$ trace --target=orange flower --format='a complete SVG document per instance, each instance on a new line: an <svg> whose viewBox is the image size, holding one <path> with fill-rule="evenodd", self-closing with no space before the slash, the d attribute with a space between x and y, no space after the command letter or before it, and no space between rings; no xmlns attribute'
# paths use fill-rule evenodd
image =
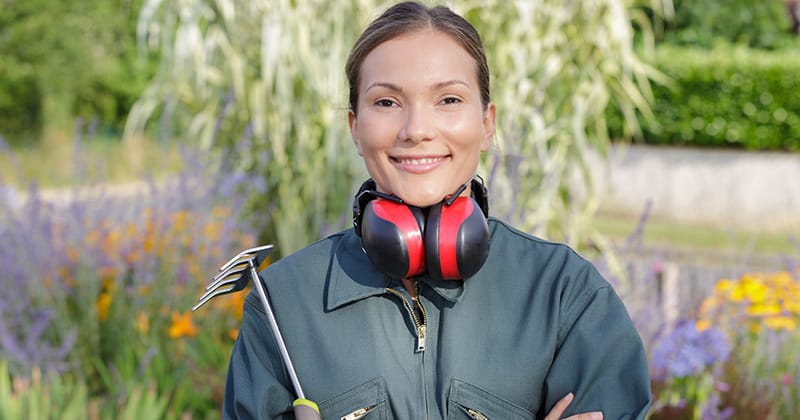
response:
<svg viewBox="0 0 800 420"><path fill-rule="evenodd" d="M203 236L207 239L214 241L219 240L223 225L219 222L209 222L203 226Z"/></svg>
<svg viewBox="0 0 800 420"><path fill-rule="evenodd" d="M228 332L228 336L234 341L238 338L239 329L230 329Z"/></svg>
<svg viewBox="0 0 800 420"><path fill-rule="evenodd" d="M267 256L261 264L257 267L257 271L259 271L259 272L265 269L270 265L271 261L271 260L270 256Z"/></svg>
<svg viewBox="0 0 800 420"><path fill-rule="evenodd" d="M169 329L169 337L175 339L185 336L192 337L196 336L199 331L192 321L192 313L188 311L181 314L174 310L171 315L172 323Z"/></svg>
<svg viewBox="0 0 800 420"><path fill-rule="evenodd" d="M97 312L98 318L101 322L107 320L109 313L109 309L112 302L112 297L110 293L104 292L99 295L97 300L94 305Z"/></svg>
<svg viewBox="0 0 800 420"><path fill-rule="evenodd" d="M245 298L247 294L245 291L240 291L239 293L235 293L230 296L227 301L230 309L234 314L238 320L242 320L243 314L243 307Z"/></svg>
<svg viewBox="0 0 800 420"><path fill-rule="evenodd" d="M699 332L705 331L707 329L711 327L711 322L708 320L698 320L696 323L696 330Z"/></svg>
<svg viewBox="0 0 800 420"><path fill-rule="evenodd" d="M137 315L134 326L137 331L141 334L147 334L149 327L149 319L147 315L143 312L139 312Z"/></svg>

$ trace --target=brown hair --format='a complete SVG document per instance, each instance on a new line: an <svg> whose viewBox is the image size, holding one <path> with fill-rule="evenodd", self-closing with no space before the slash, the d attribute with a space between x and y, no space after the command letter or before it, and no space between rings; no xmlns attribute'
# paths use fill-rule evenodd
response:
<svg viewBox="0 0 800 420"><path fill-rule="evenodd" d="M477 66L477 74L481 95L482 104L485 108L490 101L490 93L489 70L484 50L480 36L477 31L466 19L444 6L428 7L416 2L402 2L391 7L369 25L357 40L349 55L346 65L346 73L349 85L349 105L352 112L356 113L358 102L358 91L360 80L360 68L366 56L375 48L382 43L402 35L426 29L432 29L440 31L454 38L475 59Z"/></svg>

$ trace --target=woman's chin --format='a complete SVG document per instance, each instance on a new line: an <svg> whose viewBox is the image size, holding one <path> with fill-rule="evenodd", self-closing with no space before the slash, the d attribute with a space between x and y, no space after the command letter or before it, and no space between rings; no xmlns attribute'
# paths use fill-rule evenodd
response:
<svg viewBox="0 0 800 420"><path fill-rule="evenodd" d="M427 192L418 190L404 194L401 197L406 204L418 207L430 207L442 201L448 193L437 191L429 191Z"/></svg>

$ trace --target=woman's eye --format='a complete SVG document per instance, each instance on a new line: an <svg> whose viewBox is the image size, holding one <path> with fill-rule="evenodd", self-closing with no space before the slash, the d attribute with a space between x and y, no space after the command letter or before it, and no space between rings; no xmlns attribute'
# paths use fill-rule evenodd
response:
<svg viewBox="0 0 800 420"><path fill-rule="evenodd" d="M390 107L395 106L395 102L389 99L380 99L375 102L375 105L382 107Z"/></svg>
<svg viewBox="0 0 800 420"><path fill-rule="evenodd" d="M456 104L461 102L461 100L459 98L455 97L447 97L442 100L442 103L449 105L450 104Z"/></svg>

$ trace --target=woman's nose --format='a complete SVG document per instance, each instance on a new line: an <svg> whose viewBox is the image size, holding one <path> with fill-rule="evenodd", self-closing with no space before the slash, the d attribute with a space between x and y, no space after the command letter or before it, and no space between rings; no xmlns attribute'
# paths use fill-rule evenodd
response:
<svg viewBox="0 0 800 420"><path fill-rule="evenodd" d="M405 120L401 132L399 133L400 141L417 143L424 141L428 141L432 139L435 132L431 112L423 107L416 105L408 105L404 113Z"/></svg>

